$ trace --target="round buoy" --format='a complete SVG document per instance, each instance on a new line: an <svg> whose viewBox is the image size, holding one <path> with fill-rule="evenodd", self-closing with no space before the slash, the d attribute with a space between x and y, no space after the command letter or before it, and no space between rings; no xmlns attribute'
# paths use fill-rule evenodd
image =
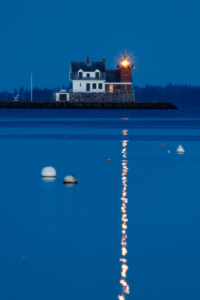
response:
<svg viewBox="0 0 200 300"><path fill-rule="evenodd" d="M66 184L77 184L78 182L75 176L73 175L69 175L67 176L63 179L63 183Z"/></svg>
<svg viewBox="0 0 200 300"><path fill-rule="evenodd" d="M170 150L168 150L168 153L170 153Z"/></svg>
<svg viewBox="0 0 200 300"><path fill-rule="evenodd" d="M66 138L66 135L63 137Z"/></svg>
<svg viewBox="0 0 200 300"><path fill-rule="evenodd" d="M56 177L56 170L52 167L46 167L44 168L43 168L41 173L42 177Z"/></svg>
<svg viewBox="0 0 200 300"><path fill-rule="evenodd" d="M111 159L109 158L106 160L111 161Z"/></svg>
<svg viewBox="0 0 200 300"><path fill-rule="evenodd" d="M178 147L176 151L178 154L182 154L186 152L185 151L181 145L178 145Z"/></svg>
<svg viewBox="0 0 200 300"><path fill-rule="evenodd" d="M162 146L165 146L164 142L163 144L162 142Z"/></svg>

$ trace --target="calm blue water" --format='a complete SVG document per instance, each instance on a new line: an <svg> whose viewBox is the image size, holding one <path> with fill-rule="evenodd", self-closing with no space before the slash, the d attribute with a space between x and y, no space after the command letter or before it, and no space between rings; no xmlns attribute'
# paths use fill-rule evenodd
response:
<svg viewBox="0 0 200 300"><path fill-rule="evenodd" d="M200 273L200 110L149 111L141 110L130 111L104 110L8 110L0 109L0 116L0 300L38 300L42 299L55 300L83 300L118 299L118 295L122 295L121 286L121 266L122 212L122 192L126 192L127 236L126 255L128 270L124 279L130 287L130 293L125 299L146 300L155 300L200 299L199 279ZM46 166L53 166L57 171L56 180L51 182L44 181L41 177L41 169ZM75 174L79 182L76 186L70 187L63 185L62 180L67 174ZM176 155L176 148L180 142L186 151L184 155ZM127 168L122 176L122 168Z"/></svg>

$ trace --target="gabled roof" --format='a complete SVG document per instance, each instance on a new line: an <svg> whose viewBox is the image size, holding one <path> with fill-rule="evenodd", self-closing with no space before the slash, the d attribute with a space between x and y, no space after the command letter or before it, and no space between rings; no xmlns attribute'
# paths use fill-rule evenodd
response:
<svg viewBox="0 0 200 300"><path fill-rule="evenodd" d="M81 69L85 72L89 71L92 72L96 71L97 69L101 72L105 72L105 64L102 62L88 62L90 63L84 62L71 62L71 70L72 72L76 72L80 70Z"/></svg>
<svg viewBox="0 0 200 300"><path fill-rule="evenodd" d="M120 77L120 70L106 70L106 82L121 82Z"/></svg>

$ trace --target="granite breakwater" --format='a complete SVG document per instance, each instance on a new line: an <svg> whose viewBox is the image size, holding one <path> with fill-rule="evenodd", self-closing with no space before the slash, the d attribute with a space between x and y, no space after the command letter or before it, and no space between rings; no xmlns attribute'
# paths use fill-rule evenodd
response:
<svg viewBox="0 0 200 300"><path fill-rule="evenodd" d="M106 102L104 101L92 102L72 101L74 102L68 101L62 101L58 102L52 101L0 101L0 108L25 109L176 109L178 108L174 105L170 103L166 102L155 101L133 102Z"/></svg>

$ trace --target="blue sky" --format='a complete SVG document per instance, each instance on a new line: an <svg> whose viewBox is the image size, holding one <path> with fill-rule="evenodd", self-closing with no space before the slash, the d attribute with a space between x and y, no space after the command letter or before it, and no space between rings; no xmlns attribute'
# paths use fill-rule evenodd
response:
<svg viewBox="0 0 200 300"><path fill-rule="evenodd" d="M25 88L30 88L30 73L33 72L33 82L34 86L51 88L68 83L68 77L70 61L85 61L88 54L91 61L101 61L106 57L106 65L108 69L115 68L121 55L126 53L131 55L136 68L133 74L133 83L142 86L149 84L153 85L178 84L186 84L199 85L200 81L199 71L200 59L200 43L199 36L200 20L199 16L200 8L200 2L192 0L175 1L139 0L132 1L128 0L120 1L109 0L95 1L88 0L84 1L38 0L0 0L0 37L1 41L0 54L0 91L5 90L12 91L14 87L19 88L22 84Z"/></svg>

